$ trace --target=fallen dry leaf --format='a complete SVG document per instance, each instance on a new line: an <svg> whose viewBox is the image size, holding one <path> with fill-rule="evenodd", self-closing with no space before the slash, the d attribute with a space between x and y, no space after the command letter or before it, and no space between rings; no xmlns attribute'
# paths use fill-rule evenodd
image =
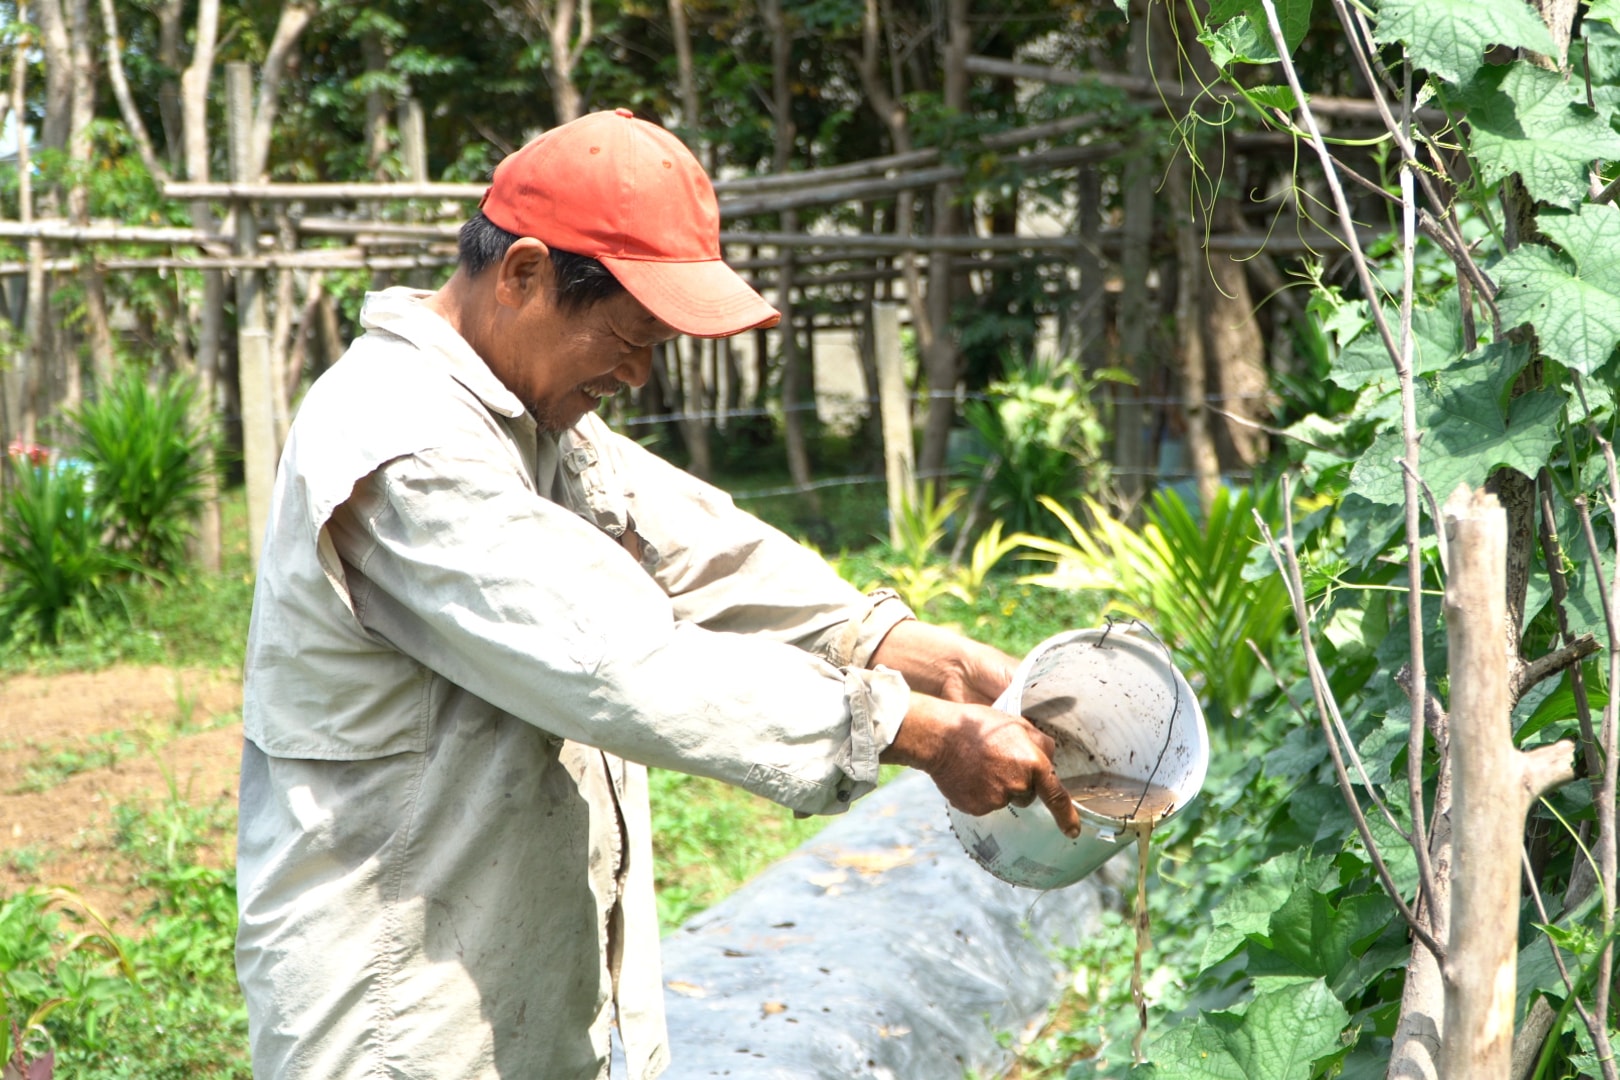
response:
<svg viewBox="0 0 1620 1080"><path fill-rule="evenodd" d="M773 1001L767 1001L762 1004L762 1015L775 1015L786 1011L787 1007L784 1003Z"/></svg>
<svg viewBox="0 0 1620 1080"><path fill-rule="evenodd" d="M811 884L824 889L830 889L847 881L849 876L844 870L835 870L830 872L808 876L807 881Z"/></svg>
<svg viewBox="0 0 1620 1080"><path fill-rule="evenodd" d="M667 988L684 996L695 998L702 998L707 996L707 992L704 987L688 982L677 980L671 980L666 983Z"/></svg>
<svg viewBox="0 0 1620 1080"><path fill-rule="evenodd" d="M863 875L877 875L909 863L915 854L914 849L908 845L882 851L856 852L845 852L834 857L831 861L837 866L854 870Z"/></svg>

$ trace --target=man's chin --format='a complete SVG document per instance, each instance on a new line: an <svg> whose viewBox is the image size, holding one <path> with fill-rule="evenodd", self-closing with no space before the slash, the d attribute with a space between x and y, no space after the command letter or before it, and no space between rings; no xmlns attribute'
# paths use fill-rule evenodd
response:
<svg viewBox="0 0 1620 1080"><path fill-rule="evenodd" d="M540 410L530 410L535 416L538 429L554 435L560 435L574 428L587 413L595 412L597 408L572 408L556 405Z"/></svg>

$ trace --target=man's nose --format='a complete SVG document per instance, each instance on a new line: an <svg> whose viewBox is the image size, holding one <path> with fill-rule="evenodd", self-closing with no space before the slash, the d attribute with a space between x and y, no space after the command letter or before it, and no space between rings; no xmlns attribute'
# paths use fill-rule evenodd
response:
<svg viewBox="0 0 1620 1080"><path fill-rule="evenodd" d="M652 346L647 346L631 351L614 370L614 375L623 383L635 389L642 388L650 377L652 365Z"/></svg>

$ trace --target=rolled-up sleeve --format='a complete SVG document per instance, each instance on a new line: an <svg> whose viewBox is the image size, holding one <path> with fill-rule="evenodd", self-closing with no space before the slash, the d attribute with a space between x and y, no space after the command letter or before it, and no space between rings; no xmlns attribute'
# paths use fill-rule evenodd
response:
<svg viewBox="0 0 1620 1080"><path fill-rule="evenodd" d="M792 594L763 573L757 600L748 601L713 579L725 575L713 559L683 578L684 593L673 598L623 548L574 513L513 483L509 471L443 449L396 458L363 480L331 524L357 614L366 629L443 678L560 738L587 743L631 760L732 782L801 812L835 813L876 784L878 755L891 741L908 704L908 691L898 672L865 669L878 625L847 633L853 618L864 628L885 601L873 604L854 591L854 604L827 603L785 618ZM780 554L745 542L744 567ZM850 639L841 656L835 638Z"/></svg>

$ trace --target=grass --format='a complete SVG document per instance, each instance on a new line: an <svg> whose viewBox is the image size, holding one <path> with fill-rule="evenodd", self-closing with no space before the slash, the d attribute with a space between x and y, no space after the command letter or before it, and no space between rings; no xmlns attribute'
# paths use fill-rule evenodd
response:
<svg viewBox="0 0 1620 1080"><path fill-rule="evenodd" d="M767 866L796 848L827 825L827 818L795 819L792 812L740 789L716 781L663 770L650 771L658 910L661 929L666 933L729 894Z"/></svg>
<svg viewBox="0 0 1620 1080"><path fill-rule="evenodd" d="M118 663L229 668L241 667L252 598L252 569L249 555L245 493L240 487L226 492L222 501L223 567L218 575L191 568L181 570L168 582L137 581L130 584L124 618L108 618L86 632L73 632L55 648L0 645L0 675L28 672L36 674L99 669Z"/></svg>

